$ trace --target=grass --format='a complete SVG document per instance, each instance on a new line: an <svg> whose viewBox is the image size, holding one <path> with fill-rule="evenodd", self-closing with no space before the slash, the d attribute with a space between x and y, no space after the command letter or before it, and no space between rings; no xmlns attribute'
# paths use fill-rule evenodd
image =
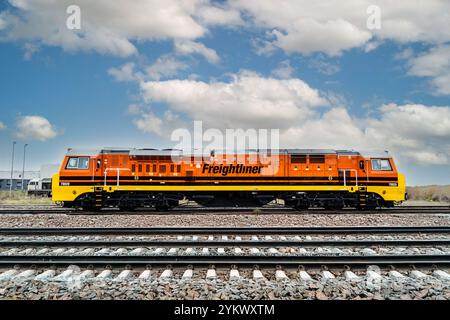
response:
<svg viewBox="0 0 450 320"><path fill-rule="evenodd" d="M0 191L0 205L29 205L48 204L52 204L51 198L47 197L35 196L28 196L26 191L18 190L16 191L12 191L11 196L9 191Z"/></svg>
<svg viewBox="0 0 450 320"><path fill-rule="evenodd" d="M435 185L431 185L429 186L423 186L407 187L408 199L413 200L419 200L433 202L450 202L450 185L443 186Z"/></svg>

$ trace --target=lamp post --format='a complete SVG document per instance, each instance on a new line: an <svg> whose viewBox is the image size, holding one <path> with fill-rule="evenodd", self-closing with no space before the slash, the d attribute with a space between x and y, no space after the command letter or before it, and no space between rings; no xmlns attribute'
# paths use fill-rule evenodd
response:
<svg viewBox="0 0 450 320"><path fill-rule="evenodd" d="M21 188L23 191L24 189L24 176L25 162L26 148L28 145L29 144L24 144L23 159L22 177Z"/></svg>
<svg viewBox="0 0 450 320"><path fill-rule="evenodd" d="M11 171L10 188L10 197L12 196L12 192L13 178L14 161L14 156L16 141L13 141L12 158L11 167Z"/></svg>

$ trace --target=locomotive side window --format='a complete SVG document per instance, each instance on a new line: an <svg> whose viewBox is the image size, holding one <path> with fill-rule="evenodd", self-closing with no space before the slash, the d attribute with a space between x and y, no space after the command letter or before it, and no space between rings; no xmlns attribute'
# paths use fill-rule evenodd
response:
<svg viewBox="0 0 450 320"><path fill-rule="evenodd" d="M372 170L377 171L391 171L392 169L391 164L390 166L389 160L385 159L373 159L371 160Z"/></svg>
<svg viewBox="0 0 450 320"><path fill-rule="evenodd" d="M306 155L292 155L291 158L291 163L306 163L307 161Z"/></svg>
<svg viewBox="0 0 450 320"><path fill-rule="evenodd" d="M166 173L166 165L160 165L159 168L159 172L162 173Z"/></svg>
<svg viewBox="0 0 450 320"><path fill-rule="evenodd" d="M324 163L325 163L325 156L323 155L310 155L309 158L309 162L313 164Z"/></svg>
<svg viewBox="0 0 450 320"><path fill-rule="evenodd" d="M72 157L74 158L70 158L67 164L66 169L88 169L89 167L89 158L87 157Z"/></svg>

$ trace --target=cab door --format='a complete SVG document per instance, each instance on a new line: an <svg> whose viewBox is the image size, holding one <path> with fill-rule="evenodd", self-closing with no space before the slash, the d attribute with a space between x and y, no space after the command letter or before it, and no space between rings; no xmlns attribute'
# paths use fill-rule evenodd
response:
<svg viewBox="0 0 450 320"><path fill-rule="evenodd" d="M342 155L337 155L337 164L338 176L340 184L346 186L356 186L361 178L357 171L358 166L357 161L358 163L358 157L354 155Z"/></svg>

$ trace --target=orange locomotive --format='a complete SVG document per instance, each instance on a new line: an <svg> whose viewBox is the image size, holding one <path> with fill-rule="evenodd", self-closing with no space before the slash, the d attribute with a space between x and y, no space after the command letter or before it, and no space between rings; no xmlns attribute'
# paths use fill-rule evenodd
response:
<svg viewBox="0 0 450 320"><path fill-rule="evenodd" d="M131 210L138 207L151 206L159 210L166 210L178 206L180 199L192 200L204 206L235 206L264 205L276 199L283 199L286 206L298 209L305 209L316 206L332 209L341 209L345 207L354 207L364 209L371 209L382 206L393 206L394 202L405 200L405 177L397 171L393 158L386 152L374 154L363 154L357 151L312 149L283 149L266 152L250 151L228 154L214 151L199 160L193 156L187 156L176 150L134 149L122 149L107 148L94 152L77 151L70 148L61 165L60 172L53 177L52 188L53 201L68 207L80 207L91 210L107 207L118 207L125 210Z"/></svg>

